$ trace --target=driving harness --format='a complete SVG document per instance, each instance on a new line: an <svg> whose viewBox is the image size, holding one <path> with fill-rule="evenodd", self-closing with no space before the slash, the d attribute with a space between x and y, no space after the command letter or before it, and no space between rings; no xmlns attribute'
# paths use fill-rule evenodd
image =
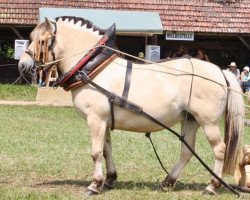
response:
<svg viewBox="0 0 250 200"><path fill-rule="evenodd" d="M115 104L130 111L143 116L148 119L169 131L173 133L181 141L207 170L223 185L228 189L235 194L239 196L239 192L235 191L233 187L229 185L210 169L207 165L198 155L187 142L184 137L180 135L175 131L153 117L144 111L142 107L128 100L129 91L131 79L133 65L131 61L127 61L127 65L125 78L123 92L121 96L109 91L92 81L91 78L99 72L106 66L114 60L117 56L114 51L115 51L115 24L113 24L106 32L99 42L77 63L75 67L68 72L57 79L53 86L55 87L62 86L65 90L69 90L87 83L93 86L100 92L107 97L110 105L111 121L111 125L110 129L113 130L115 126L115 121L113 105ZM147 133L146 136L150 138L150 133ZM105 46L109 47L111 48L105 48Z"/></svg>
<svg viewBox="0 0 250 200"><path fill-rule="evenodd" d="M118 57L114 51L104 47L103 45L108 47L115 48L115 34L116 28L114 23L106 32L99 42L95 46L95 47L88 52L71 70L63 75L57 79L53 85L54 88L60 86L64 88L64 90L68 91L72 89L88 83L92 85L98 89L102 93L107 96L110 105L111 121L111 125L110 129L113 130L115 126L115 121L113 105L116 104L122 107L138 113L142 110L139 106L135 105L134 103L128 102L128 98L131 79L132 69L132 65L133 65L132 61L127 61L126 73L125 77L124 86L123 92L121 97L113 93L103 89L92 81L91 80L94 76L109 64L116 58Z"/></svg>

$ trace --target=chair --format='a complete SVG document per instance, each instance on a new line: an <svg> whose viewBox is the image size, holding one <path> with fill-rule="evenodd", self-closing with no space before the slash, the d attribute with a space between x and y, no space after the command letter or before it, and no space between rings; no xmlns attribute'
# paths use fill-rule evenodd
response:
<svg viewBox="0 0 250 200"><path fill-rule="evenodd" d="M26 79L24 75L21 75L11 84L14 85L20 81L22 79L23 79L30 85L32 84Z"/></svg>
<svg viewBox="0 0 250 200"><path fill-rule="evenodd" d="M57 68L55 65L53 66L48 70L45 81L45 86L48 87L49 87L49 86L51 82L55 82L58 77L58 73Z"/></svg>

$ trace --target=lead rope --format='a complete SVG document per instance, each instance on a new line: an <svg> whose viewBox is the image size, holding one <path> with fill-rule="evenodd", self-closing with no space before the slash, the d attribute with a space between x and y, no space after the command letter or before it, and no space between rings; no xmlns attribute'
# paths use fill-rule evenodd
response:
<svg viewBox="0 0 250 200"><path fill-rule="evenodd" d="M147 132L145 135L149 140L153 148L153 149L158 161L162 168L165 172L168 176L169 174L169 173L164 166L160 158L158 153L157 152L153 142L150 135L151 135L151 132ZM183 185L185 184L179 181L176 181L179 183Z"/></svg>
<svg viewBox="0 0 250 200"><path fill-rule="evenodd" d="M183 142L190 151L204 167L207 171L208 171L223 185L230 191L239 197L241 195L224 181L208 167L208 166L189 145L182 136L180 136L177 132L170 128L165 125L147 113L143 111L143 109L139 106L132 102L128 101L127 100L127 104L122 107L132 112L143 116L157 124L174 134L181 142ZM91 80L89 78L85 73L81 73L81 77L82 81L86 82L94 87L107 97L108 99L111 98L113 103L117 105L121 106L121 101L122 97L119 96L111 92L110 92L99 85L95 83Z"/></svg>
<svg viewBox="0 0 250 200"><path fill-rule="evenodd" d="M229 190L233 193L236 194L239 198L240 194L239 193L224 181L208 167L208 166L189 145L182 136L180 136L177 132L170 128L166 126L162 123L154 118L150 115L142 110L141 113L142 115L159 125L166 129L172 133L182 142L183 142L190 151L204 167L204 168L208 171L223 185Z"/></svg>
<svg viewBox="0 0 250 200"><path fill-rule="evenodd" d="M165 172L168 176L169 174L169 173L165 168L163 165L161 160L157 152L150 135L152 134L149 132L148 132L144 135L150 140L151 146L152 144L153 149L158 161L162 168ZM191 98L193 85L193 76L192 76L190 89L188 103L186 111L185 116L183 131L185 134L185 130L188 114L188 112L190 105ZM190 61L192 68L192 74L194 74L194 69L193 64L190 60L190 59L188 60ZM183 185L185 185L182 182L178 181L177 182L179 183ZM180 136L184 139L185 135L184 133L184 135Z"/></svg>

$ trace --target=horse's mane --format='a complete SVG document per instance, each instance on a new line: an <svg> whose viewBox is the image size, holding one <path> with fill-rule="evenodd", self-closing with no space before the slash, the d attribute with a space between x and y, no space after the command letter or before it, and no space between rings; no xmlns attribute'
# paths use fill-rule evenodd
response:
<svg viewBox="0 0 250 200"><path fill-rule="evenodd" d="M64 22L72 23L72 21L74 25L80 22L80 26L82 27L86 27L87 29L91 29L94 31L92 32L98 31L100 35L106 34L105 33L105 31L96 26L90 21L80 17L70 16L59 16L61 17L56 17L55 20L57 23L60 19ZM46 30L45 22L42 22L34 29L30 35L31 40L35 40L39 35L43 34Z"/></svg>
<svg viewBox="0 0 250 200"><path fill-rule="evenodd" d="M93 31L99 31L100 34L104 34L105 33L104 30L103 30L96 26L90 21L80 17L70 16L61 16L56 18L55 19L57 23L61 17L62 21L64 21L68 20L68 22L71 22L73 20L74 25L75 24L79 22L81 23L81 26L85 26L85 24L87 29L91 29L92 27Z"/></svg>

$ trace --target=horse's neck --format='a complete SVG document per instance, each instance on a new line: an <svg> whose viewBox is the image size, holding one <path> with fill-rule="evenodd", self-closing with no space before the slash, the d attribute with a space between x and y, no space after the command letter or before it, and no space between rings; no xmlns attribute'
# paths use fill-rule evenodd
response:
<svg viewBox="0 0 250 200"><path fill-rule="evenodd" d="M78 27L74 27L73 25L64 24L62 23L58 23L58 29L57 34L59 39L61 43L61 57L64 58L68 58L62 60L59 65L60 70L64 73L68 71L77 64L78 61L86 54L88 50L94 47L101 37L102 36L98 35L90 30L87 29L85 30Z"/></svg>

